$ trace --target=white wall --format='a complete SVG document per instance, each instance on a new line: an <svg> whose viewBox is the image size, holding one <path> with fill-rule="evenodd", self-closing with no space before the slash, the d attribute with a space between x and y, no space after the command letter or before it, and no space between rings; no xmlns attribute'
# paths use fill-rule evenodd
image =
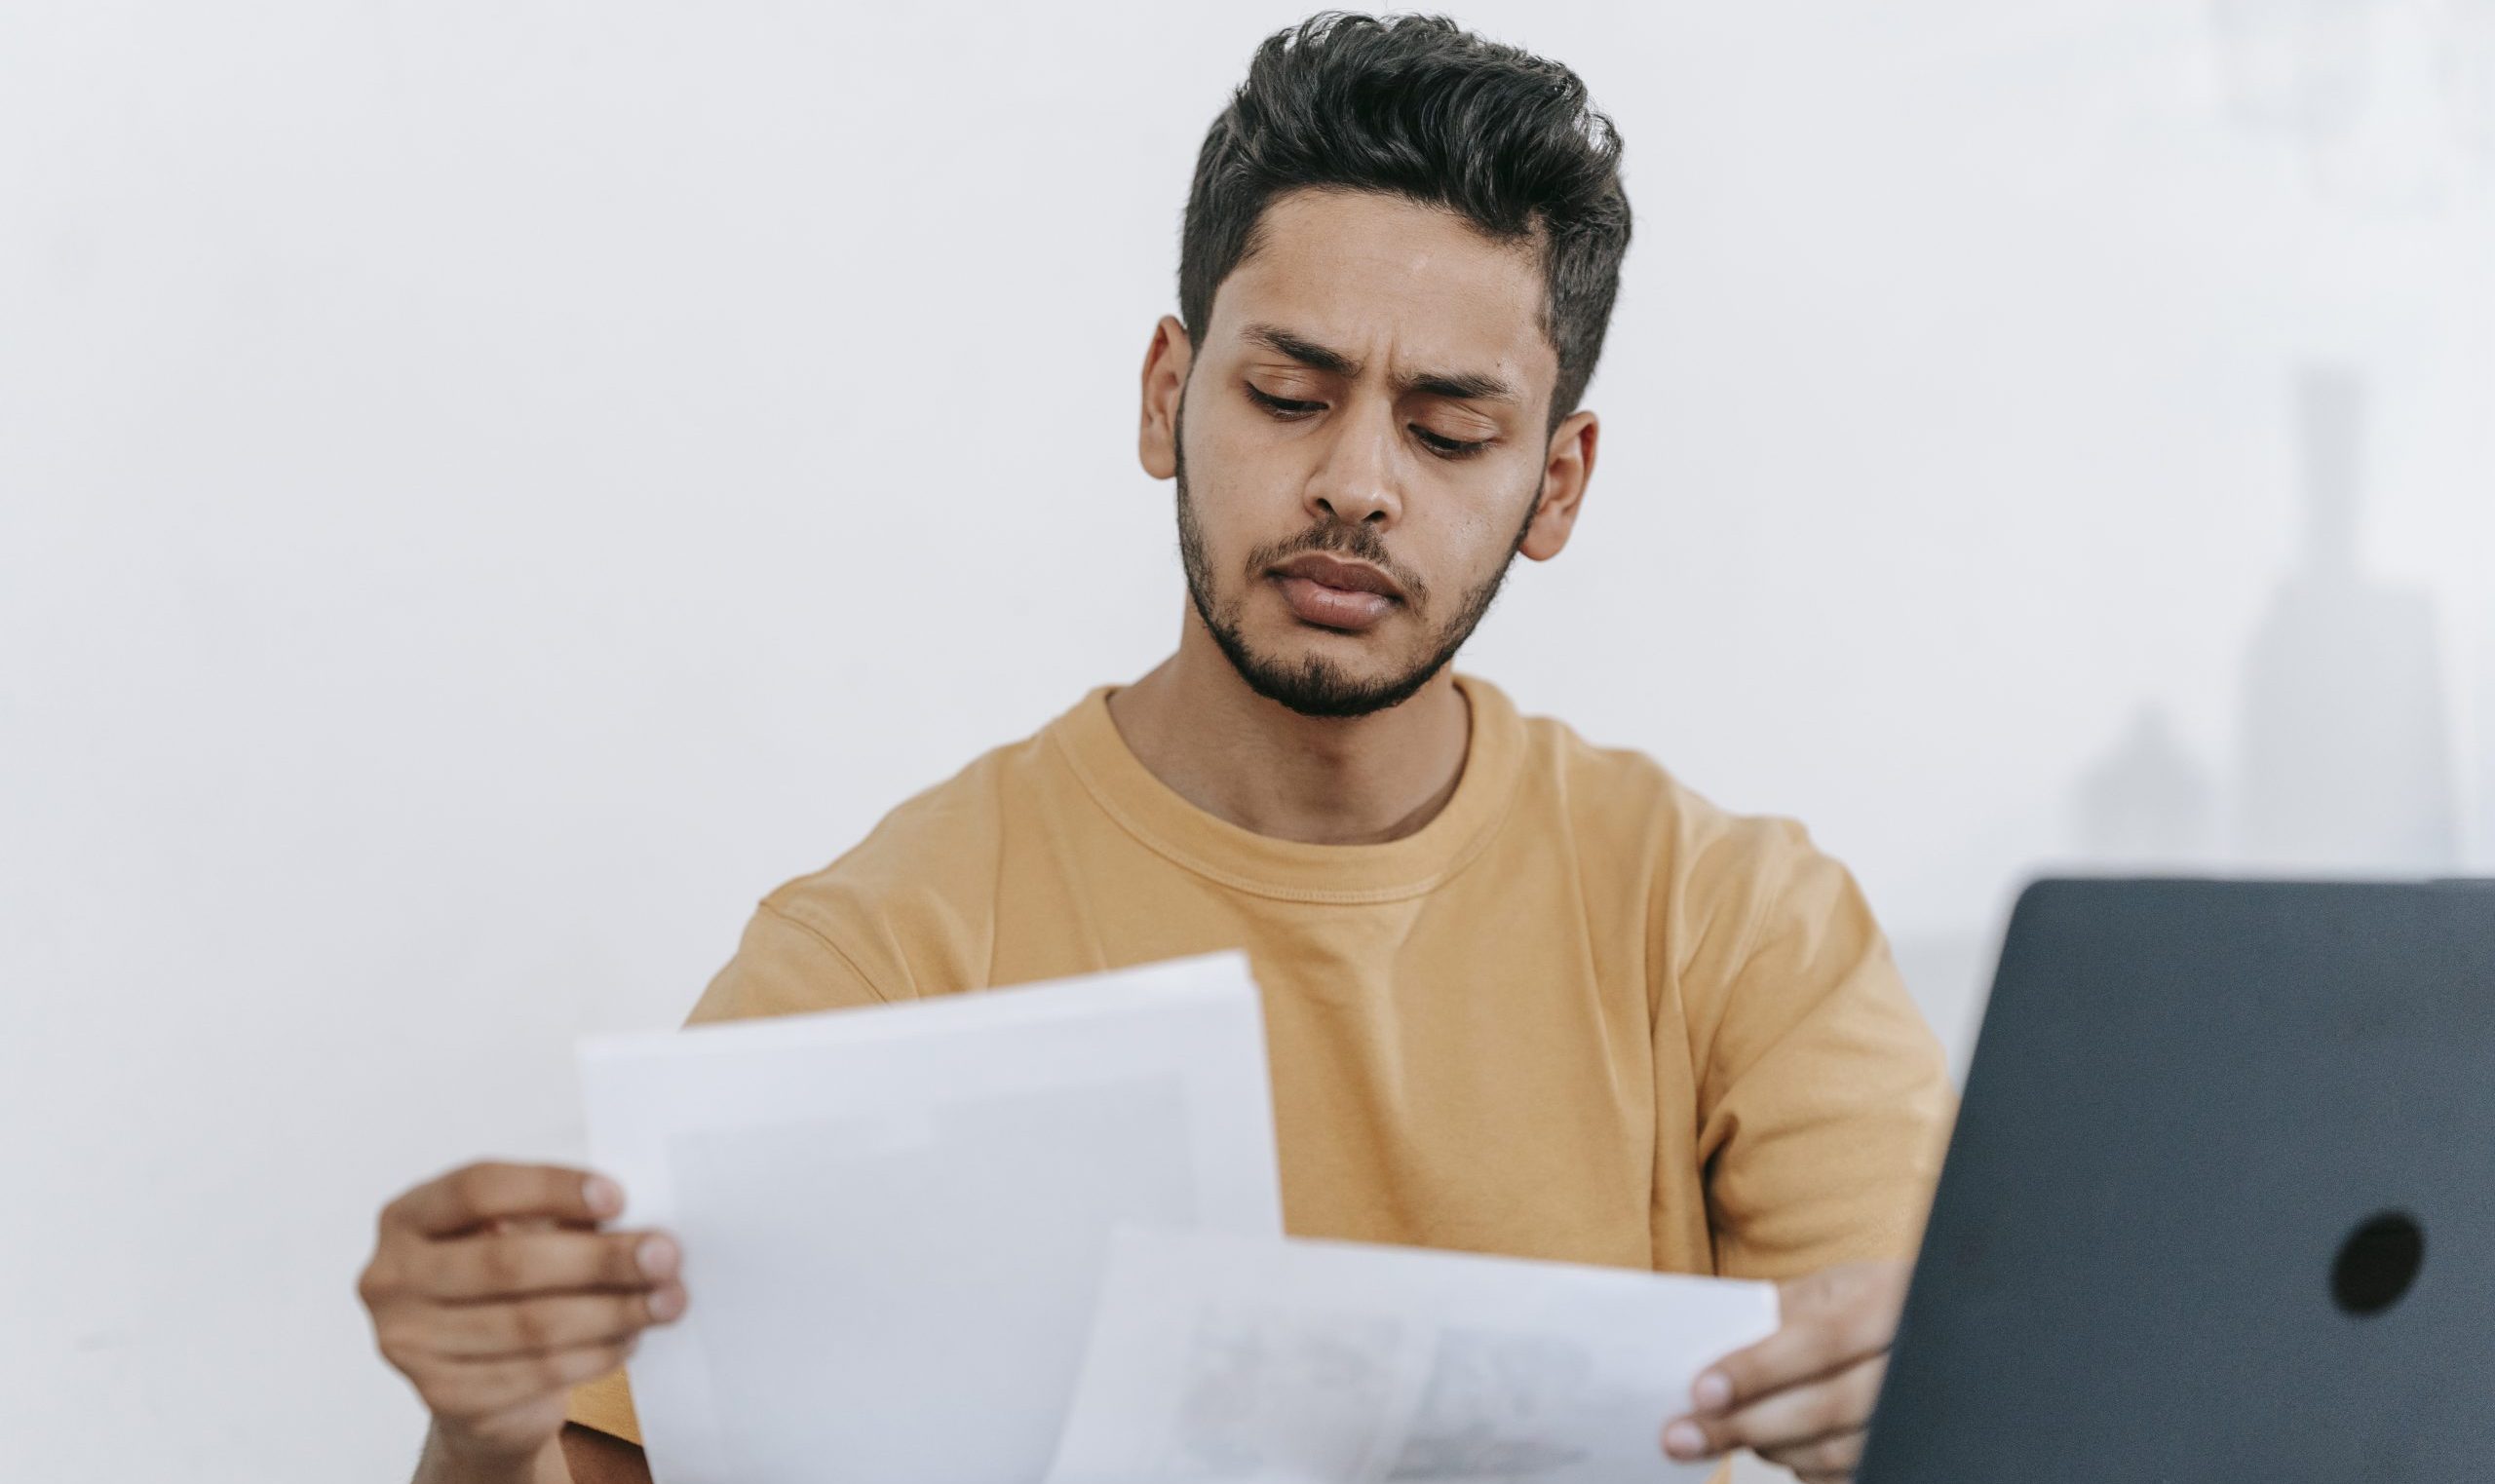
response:
<svg viewBox="0 0 2495 1484"><path fill-rule="evenodd" d="M918 7L21 1L0 10L0 976L13 1024L0 1048L8 1310L0 1340L0 1474L56 1481L389 1479L406 1468L420 1422L349 1292L379 1201L413 1179L476 1155L577 1158L571 1037L678 1019L763 890L845 849L890 803L1163 653L1180 613L1168 493L1133 465L1134 374L1154 317L1171 307L1177 215L1198 137L1282 6ZM2295 136L2231 116L2219 63L2293 52L2172 1L1476 6L1467 21L1574 62L1623 128L1639 231L1594 404L1607 429L1583 542L1555 568L1522 571L1464 663L1600 741L1641 745L1725 803L1798 815L1860 869L1943 1032L1962 1048L1999 911L2022 871L2070 853L2072 786L2151 700L2224 786L2245 648L2297 549L2288 375L2316 357L2361 367L2376 410L2366 475L2371 570L2433 594L2456 705L2488 653L2495 365L2495 163L2467 144L2479 94L2420 113L2419 57L2475 64L2485 0L2380 0L2370 105ZM2455 772L2495 781L2463 714Z"/></svg>

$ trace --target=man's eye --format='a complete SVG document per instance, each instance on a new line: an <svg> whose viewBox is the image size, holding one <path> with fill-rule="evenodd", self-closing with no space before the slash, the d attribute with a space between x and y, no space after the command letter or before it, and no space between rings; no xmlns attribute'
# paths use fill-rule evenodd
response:
<svg viewBox="0 0 2495 1484"><path fill-rule="evenodd" d="M1322 402L1276 398L1250 383L1242 383L1250 399L1279 420L1295 420L1323 410L1325 404ZM1466 441L1447 438L1414 423L1410 429L1424 444L1440 457L1453 460L1471 457L1486 448L1490 440Z"/></svg>
<svg viewBox="0 0 2495 1484"><path fill-rule="evenodd" d="M1465 458L1478 454L1488 445L1489 439L1467 441L1448 438L1416 424L1411 429L1424 444L1442 456L1451 459Z"/></svg>
<svg viewBox="0 0 2495 1484"><path fill-rule="evenodd" d="M1303 416L1323 408L1324 404L1320 402L1287 400L1273 397L1249 383L1245 386L1251 400L1278 417L1292 418Z"/></svg>

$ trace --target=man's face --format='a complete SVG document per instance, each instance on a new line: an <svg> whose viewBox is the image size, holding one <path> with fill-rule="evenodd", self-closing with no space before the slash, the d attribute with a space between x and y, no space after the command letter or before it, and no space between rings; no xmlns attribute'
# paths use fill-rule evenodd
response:
<svg viewBox="0 0 2495 1484"><path fill-rule="evenodd" d="M1532 521L1551 447L1544 431L1557 361L1538 323L1545 288L1535 247L1492 244L1455 214L1376 193L1300 191L1275 200L1263 216L1263 246L1223 281L1180 396L1174 444L1181 549L1194 609L1233 665L1255 691L1307 715L1362 715L1406 700L1449 661L1486 610Z"/></svg>

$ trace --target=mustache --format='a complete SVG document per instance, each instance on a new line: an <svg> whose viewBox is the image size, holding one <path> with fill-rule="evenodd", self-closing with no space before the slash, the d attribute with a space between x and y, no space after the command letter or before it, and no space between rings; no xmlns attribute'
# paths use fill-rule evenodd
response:
<svg viewBox="0 0 2495 1484"><path fill-rule="evenodd" d="M1245 564L1251 578L1292 557L1309 552L1320 552L1366 562L1385 572L1401 588L1414 610L1427 605L1429 590L1425 580L1391 557L1382 539L1369 526L1325 519L1295 537L1266 545L1251 552Z"/></svg>

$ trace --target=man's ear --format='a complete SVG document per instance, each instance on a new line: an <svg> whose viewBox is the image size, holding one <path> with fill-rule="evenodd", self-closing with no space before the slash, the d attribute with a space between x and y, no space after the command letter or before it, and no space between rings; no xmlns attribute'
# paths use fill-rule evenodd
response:
<svg viewBox="0 0 2495 1484"><path fill-rule="evenodd" d="M1141 409L1138 450L1143 470L1156 479L1169 479L1176 474L1176 414L1192 361L1192 344L1180 320L1165 315L1158 323L1146 352L1141 372Z"/></svg>
<svg viewBox="0 0 2495 1484"><path fill-rule="evenodd" d="M1558 554L1568 541L1593 469L1599 431L1596 415L1588 409L1569 414L1554 432L1544 471L1539 507L1519 549L1528 558L1542 562Z"/></svg>

